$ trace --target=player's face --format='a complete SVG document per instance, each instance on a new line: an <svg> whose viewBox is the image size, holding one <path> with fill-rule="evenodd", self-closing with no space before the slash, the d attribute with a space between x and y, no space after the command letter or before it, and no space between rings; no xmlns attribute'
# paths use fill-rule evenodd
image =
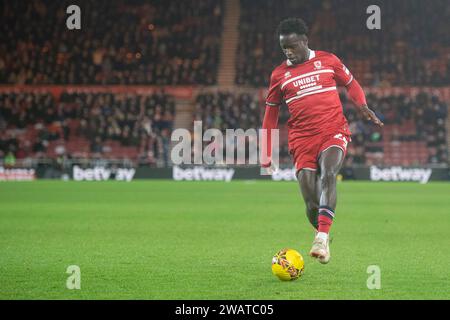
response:
<svg viewBox="0 0 450 320"><path fill-rule="evenodd" d="M308 38L304 35L299 35L294 33L287 35L280 35L280 44L281 48L286 56L290 61L291 63L296 64L304 62L307 58L308 50Z"/></svg>

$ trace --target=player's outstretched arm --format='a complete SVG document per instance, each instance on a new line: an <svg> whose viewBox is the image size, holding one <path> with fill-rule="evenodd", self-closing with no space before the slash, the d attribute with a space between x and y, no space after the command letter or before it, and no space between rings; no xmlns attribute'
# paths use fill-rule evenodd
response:
<svg viewBox="0 0 450 320"><path fill-rule="evenodd" d="M361 87L357 81L354 78L346 88L348 92L349 96L353 103L357 106L359 111L365 119L371 121L377 125L381 127L385 124L376 116L375 112L368 107L363 89Z"/></svg>
<svg viewBox="0 0 450 320"><path fill-rule="evenodd" d="M279 106L266 105L265 113L262 128L266 130L266 138L262 145L262 159L261 166L267 169L269 174L276 170L273 166L271 155L272 155L271 142L271 130L278 128L278 122Z"/></svg>
<svg viewBox="0 0 450 320"><path fill-rule="evenodd" d="M280 88L280 80L275 71L272 71L270 79L270 84L266 100L266 104L265 113L263 121L262 128L266 133L265 141L262 141L261 166L266 173L271 174L276 171L272 159L272 141L271 143L272 135L272 129L277 129L278 125L278 120L279 110L282 99L282 94Z"/></svg>

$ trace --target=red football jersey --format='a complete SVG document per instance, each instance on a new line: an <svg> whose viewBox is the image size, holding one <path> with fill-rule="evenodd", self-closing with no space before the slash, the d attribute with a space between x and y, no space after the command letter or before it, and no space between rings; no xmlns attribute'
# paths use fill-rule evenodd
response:
<svg viewBox="0 0 450 320"><path fill-rule="evenodd" d="M293 65L287 60L273 70L271 75L270 86L266 102L270 106L279 106L284 100L288 107L290 115L288 122L289 140L294 136L298 137L309 136L336 131L350 135L347 121L344 116L337 86L346 86L352 82L353 76L341 61L333 54L327 52L310 50L309 59L301 64Z"/></svg>

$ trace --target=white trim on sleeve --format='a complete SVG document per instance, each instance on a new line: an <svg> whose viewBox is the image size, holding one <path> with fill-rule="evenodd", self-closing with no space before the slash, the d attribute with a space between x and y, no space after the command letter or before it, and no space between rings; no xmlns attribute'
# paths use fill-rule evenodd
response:
<svg viewBox="0 0 450 320"><path fill-rule="evenodd" d="M347 86L354 80L354 79L353 75L351 75L351 77L349 81L344 85Z"/></svg>

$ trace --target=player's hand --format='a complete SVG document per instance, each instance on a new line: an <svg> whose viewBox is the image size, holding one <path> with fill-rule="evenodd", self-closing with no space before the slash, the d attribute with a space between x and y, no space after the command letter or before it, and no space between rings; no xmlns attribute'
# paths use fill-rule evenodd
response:
<svg viewBox="0 0 450 320"><path fill-rule="evenodd" d="M261 167L263 173L269 175L271 175L275 173L278 169L273 163L271 160L268 164L262 164Z"/></svg>
<svg viewBox="0 0 450 320"><path fill-rule="evenodd" d="M384 125L382 121L376 116L375 112L374 112L366 105L365 105L360 108L359 109L363 117L367 120L371 121L377 125L381 127Z"/></svg>

